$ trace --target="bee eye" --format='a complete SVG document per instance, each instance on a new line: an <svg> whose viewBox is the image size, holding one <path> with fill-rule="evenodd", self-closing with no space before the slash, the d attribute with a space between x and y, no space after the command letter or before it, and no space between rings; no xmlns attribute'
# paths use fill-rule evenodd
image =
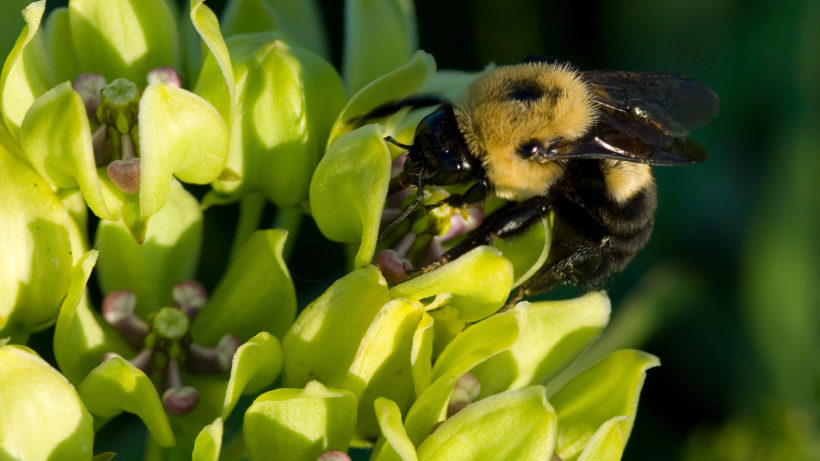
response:
<svg viewBox="0 0 820 461"><path fill-rule="evenodd" d="M537 158L545 155L546 151L543 145L538 141L532 140L524 143L519 146L517 150L517 154L521 157L527 159Z"/></svg>

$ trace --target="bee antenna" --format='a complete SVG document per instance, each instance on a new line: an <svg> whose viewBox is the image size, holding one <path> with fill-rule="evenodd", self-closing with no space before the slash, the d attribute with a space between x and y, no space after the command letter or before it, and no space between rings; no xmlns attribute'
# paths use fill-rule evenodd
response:
<svg viewBox="0 0 820 461"><path fill-rule="evenodd" d="M406 150L410 150L412 147L412 145L408 145L401 143L396 140L391 136L387 135L384 139L385 141L390 143L396 146Z"/></svg>

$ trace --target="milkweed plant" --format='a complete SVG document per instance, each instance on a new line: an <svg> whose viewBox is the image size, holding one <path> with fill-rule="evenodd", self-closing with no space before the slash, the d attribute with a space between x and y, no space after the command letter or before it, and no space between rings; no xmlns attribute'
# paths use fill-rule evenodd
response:
<svg viewBox="0 0 820 461"><path fill-rule="evenodd" d="M594 361L577 360L608 324L611 303L604 292L592 292L572 300L508 304L512 291L544 263L551 239L548 220L515 241L480 247L435 270L406 279L406 254L469 226L459 213L414 216L401 241L386 249L378 237L380 223L393 209L386 197L390 177L403 152L383 141L387 134L410 143L421 114L403 111L362 126L354 120L380 104L419 92L456 95L474 75L436 69L433 57L417 49L413 6L409 0L346 0L342 72L327 62L327 44L315 5L307 0L232 0L219 18L202 0L192 0L184 10L165 0L70 0L67 7L48 9L44 0L27 3L11 1L0 4L4 18L22 14L24 25L5 58L0 77L0 243L0 460L178 460L429 460L619 460L632 427L646 370L658 364L657 358L637 350L617 350ZM271 228L260 224L261 211L270 202L288 222L312 218L323 235L349 249L350 266L307 306L299 306L287 262L303 257L290 246L299 227ZM239 203L231 256L217 284L207 288L196 280L208 210ZM121 442L140 436L141 453L100 451L112 433ZM131 434L116 432L120 414L132 413L147 430ZM48 331L51 349L28 343L33 333Z"/></svg>

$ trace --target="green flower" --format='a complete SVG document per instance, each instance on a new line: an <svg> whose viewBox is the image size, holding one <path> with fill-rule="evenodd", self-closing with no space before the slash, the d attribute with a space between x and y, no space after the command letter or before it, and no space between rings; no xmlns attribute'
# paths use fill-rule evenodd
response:
<svg viewBox="0 0 820 461"><path fill-rule="evenodd" d="M91 460L94 435L93 420L74 387L59 373L29 348L0 344L0 399L3 403L0 407L0 455L4 459L15 459L37 461L61 459Z"/></svg>
<svg viewBox="0 0 820 461"><path fill-rule="evenodd" d="M101 314L92 308L82 294L96 257L90 252L74 270L70 289L61 309L54 338L55 357L62 371L77 386L91 413L100 419L99 425L123 411L134 413L144 421L155 444L190 452L197 433L216 418L226 418L242 393L257 392L276 380L282 365L282 353L277 334L280 338L292 322L296 309L295 291L281 256L286 234L278 230L260 231L252 235L240 250L210 297L199 283L191 281L198 257L202 229L200 205L178 183L174 183L167 204L156 214L143 244L134 243L123 223L101 222L97 232L97 247L101 250L97 276L105 294Z"/></svg>
<svg viewBox="0 0 820 461"><path fill-rule="evenodd" d="M55 321L62 299L68 290L71 271L74 261L70 237L71 221L67 212L45 181L26 164L0 145L0 196L4 198L0 204L0 226L3 230L3 263L0 268L0 337L23 335L46 328Z"/></svg>
<svg viewBox="0 0 820 461"><path fill-rule="evenodd" d="M88 205L97 216L107 220L123 219L137 242L144 238L148 218L158 212L167 199L173 177L189 183L206 184L218 178L223 171L228 151L228 125L213 106L195 94L180 87L182 59L175 15L164 0L71 0L67 8L59 8L51 13L45 26L40 26L46 2L33 2L23 12L26 25L5 62L0 80L0 106L7 136L18 143L25 158L52 185L61 189L79 189ZM221 38L206 19L211 12L199 2L192 2L191 19L208 45L218 50ZM233 85L229 74L225 85Z"/></svg>

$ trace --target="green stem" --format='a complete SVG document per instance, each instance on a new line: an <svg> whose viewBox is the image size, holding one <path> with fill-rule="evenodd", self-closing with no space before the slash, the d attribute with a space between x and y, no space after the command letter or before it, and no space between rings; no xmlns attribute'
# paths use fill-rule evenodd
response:
<svg viewBox="0 0 820 461"><path fill-rule="evenodd" d="M248 193L241 199L239 215L236 231L231 251L231 259L258 228L265 204L265 197L260 193Z"/></svg>
<svg viewBox="0 0 820 461"><path fill-rule="evenodd" d="M289 256L292 250L300 229L305 212L299 204L288 208L282 208L278 209L273 222L273 227L285 230L289 233L285 243L283 251L283 257L285 261L289 261Z"/></svg>

